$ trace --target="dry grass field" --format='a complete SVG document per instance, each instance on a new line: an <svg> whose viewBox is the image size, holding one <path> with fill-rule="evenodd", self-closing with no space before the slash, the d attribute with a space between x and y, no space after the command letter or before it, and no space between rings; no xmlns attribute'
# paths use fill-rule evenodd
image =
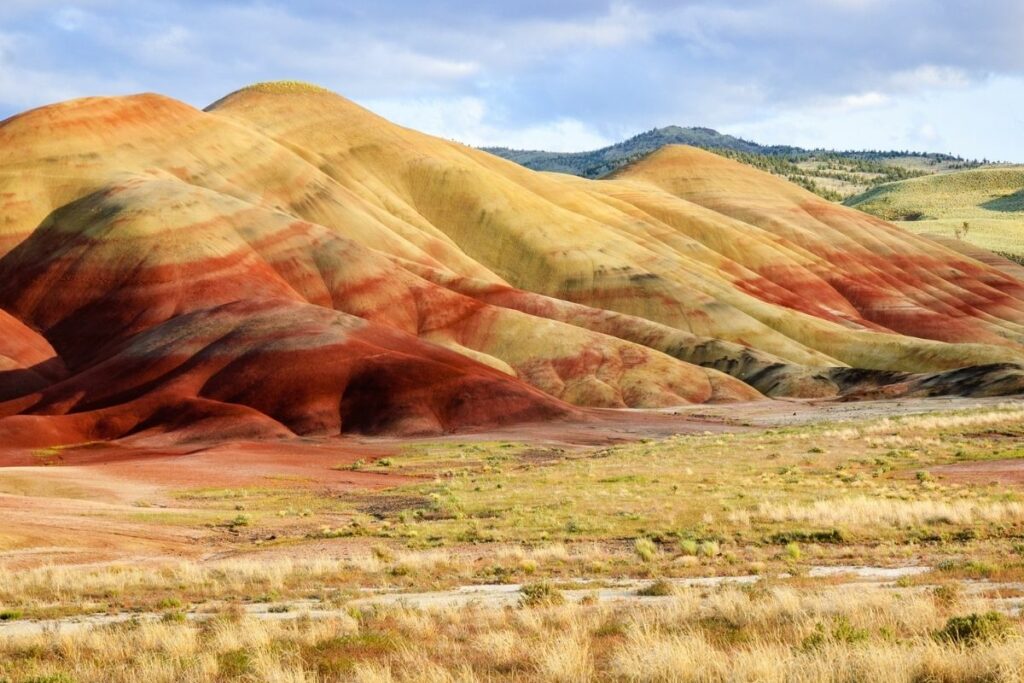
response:
<svg viewBox="0 0 1024 683"><path fill-rule="evenodd" d="M132 560L94 561L21 542L0 551L0 681L498 681L1024 681L1024 643L1018 615L1024 600L1024 404L1012 402L968 409L880 417L877 407L799 425L774 415L705 412L712 431L596 445L533 439L526 443L483 437L411 442L380 440L364 445L364 457L321 459L326 471L357 483L327 486L321 477L254 472L233 486L141 486L123 488L136 498L114 508L66 509L56 524L77 518L133 524L139 534L179 533L195 539L193 554L144 549ZM105 465L66 467L52 455L33 468L0 469L0 492L24 506L93 495L84 472L103 472ZM26 469L56 478L65 469L84 483L26 487Z"/></svg>
<svg viewBox="0 0 1024 683"><path fill-rule="evenodd" d="M126 623L69 635L51 633L0 642L0 670L14 671L21 681L179 681L183 680L336 681L565 681L971 681L1020 680L1024 675L1024 648L1015 621L991 611L986 600L962 597L952 590L932 589L911 594L882 590L857 591L836 587L801 587L778 584L753 588L689 589L626 607L583 603L559 604L557 598L507 609L446 608L421 610L400 607L360 611L324 619L258 620L227 609L201 621L186 620L180 612L168 611L160 621Z"/></svg>

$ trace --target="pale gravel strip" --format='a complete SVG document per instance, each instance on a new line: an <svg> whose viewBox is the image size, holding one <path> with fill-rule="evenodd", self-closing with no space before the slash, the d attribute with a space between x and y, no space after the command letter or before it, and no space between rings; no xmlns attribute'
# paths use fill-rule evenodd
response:
<svg viewBox="0 0 1024 683"><path fill-rule="evenodd" d="M284 620L303 616L311 618L329 618L346 616L350 609L366 609L374 607L404 607L427 610L461 607L497 609L519 605L522 584L481 584L465 586L443 591L412 593L381 593L351 600L342 608L323 609L324 602L314 600L297 600L280 603L243 604L242 609L250 616L263 620ZM164 613L142 613L96 614L45 620L17 620L0 623L0 638L33 636L51 632L64 634L77 632L96 627L133 621L157 621L164 617ZM623 580L609 582L595 579L595 588L574 588L561 591L566 600L577 603L590 598L598 602L622 605L647 604L671 600L671 596L658 597L638 596L637 591L652 584L652 580ZM813 567L808 570L809 577L850 577L850 587L889 587L894 580L927 572L930 567L912 566L891 568L860 566L834 566L830 567ZM765 578L757 575L665 579L677 588L711 588L727 584L752 585ZM217 615L209 610L216 604L203 605L204 611L190 611L183 616L189 621L205 621ZM789 574L779 574L775 578L789 578ZM587 582L578 580L574 585Z"/></svg>

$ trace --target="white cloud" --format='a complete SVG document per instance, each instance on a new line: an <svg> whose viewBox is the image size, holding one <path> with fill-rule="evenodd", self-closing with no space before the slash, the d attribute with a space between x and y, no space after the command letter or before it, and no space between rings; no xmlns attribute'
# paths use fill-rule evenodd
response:
<svg viewBox="0 0 1024 683"><path fill-rule="evenodd" d="M87 96L129 92L138 89L131 83L121 79L106 79L91 73L78 70L46 68L27 66L18 57L27 50L25 36L0 32L0 103L16 110L7 112L11 115L17 111L59 101ZM0 114L0 119L4 118L4 114Z"/></svg>
<svg viewBox="0 0 1024 683"><path fill-rule="evenodd" d="M506 40L529 48L524 55L537 54L536 50L549 51L579 50L594 47L604 48L620 46L643 41L650 37L656 25L654 17L625 2L613 2L606 13L593 18L562 20L528 21L507 26L509 35Z"/></svg>
<svg viewBox="0 0 1024 683"><path fill-rule="evenodd" d="M619 133L675 123L737 130L758 141L812 145L890 147L949 145L952 151L1000 158L1024 156L1020 133L1024 90L993 92L984 84L1024 76L1024 52L1018 31L1024 20L1023 0L525 0L515 3L445 0L429 4L410 0L160 0L0 0L0 65L0 113L82 94L156 90L201 106L250 81L289 78L314 81L379 110L402 123L468 142L570 150L600 146Z"/></svg>
<svg viewBox="0 0 1024 683"><path fill-rule="evenodd" d="M388 99L364 102L367 107L392 121L430 134L475 146L504 146L521 149L538 149L552 151L574 151L594 149L609 145L610 141L579 120L565 117L542 123L523 127L509 126L497 122L483 99L475 97Z"/></svg>
<svg viewBox="0 0 1024 683"><path fill-rule="evenodd" d="M1024 162L1024 145L1019 132L1024 123L1024 118L1019 113L1020 92L1024 92L1024 77L999 77L955 89L938 87L890 97L880 106L842 110L830 104L780 108L762 117L723 127L723 131L768 144L792 144L809 148L822 147L834 149L902 149L959 154L967 157Z"/></svg>
<svg viewBox="0 0 1024 683"><path fill-rule="evenodd" d="M138 37L134 42L137 47L135 53L148 63L162 67L183 67L199 63L202 59L202 52L198 50L192 31L182 26L172 25L155 32Z"/></svg>
<svg viewBox="0 0 1024 683"><path fill-rule="evenodd" d="M848 95L841 97L838 101L839 108L845 110L869 108L881 106L888 103L890 99L887 95L876 91L867 92Z"/></svg>
<svg viewBox="0 0 1024 683"><path fill-rule="evenodd" d="M934 124L927 122L918 126L914 132L914 136L929 145L933 145L942 139L938 130Z"/></svg>

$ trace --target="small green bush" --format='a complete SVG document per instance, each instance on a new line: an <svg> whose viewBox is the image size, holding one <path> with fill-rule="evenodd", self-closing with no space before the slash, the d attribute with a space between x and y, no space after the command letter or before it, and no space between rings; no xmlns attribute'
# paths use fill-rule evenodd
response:
<svg viewBox="0 0 1024 683"><path fill-rule="evenodd" d="M219 674L223 677L232 677L237 678L249 675L253 673L254 666L252 654L242 648L221 653L218 657L218 668Z"/></svg>
<svg viewBox="0 0 1024 683"><path fill-rule="evenodd" d="M250 523L249 517L243 514L239 514L233 519L229 521L228 526L233 529L235 528L248 526Z"/></svg>
<svg viewBox="0 0 1024 683"><path fill-rule="evenodd" d="M971 644L988 641L1003 637L1009 633L1011 626L1009 620L1001 613L991 611L983 614L973 613L965 616L951 617L943 628L935 634L937 638L944 641L961 644Z"/></svg>
<svg viewBox="0 0 1024 683"><path fill-rule="evenodd" d="M812 650L823 646L829 642L849 644L854 644L867 641L870 635L867 630L854 627L846 617L841 616L836 619L831 630L827 630L824 624L820 622L815 625L814 631L803 640L802 649L807 650Z"/></svg>
<svg viewBox="0 0 1024 683"><path fill-rule="evenodd" d="M857 628L852 625L847 618L842 616L837 618L832 632L832 636L835 641L850 644L867 641L869 637L869 632L865 629Z"/></svg>

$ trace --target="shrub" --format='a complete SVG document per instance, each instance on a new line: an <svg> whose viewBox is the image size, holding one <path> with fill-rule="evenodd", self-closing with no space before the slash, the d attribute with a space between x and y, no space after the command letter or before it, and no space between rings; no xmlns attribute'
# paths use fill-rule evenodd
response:
<svg viewBox="0 0 1024 683"><path fill-rule="evenodd" d="M705 557L710 557L717 556L720 552L720 548L718 542L714 541L705 541L700 543L697 549L697 555Z"/></svg>
<svg viewBox="0 0 1024 683"><path fill-rule="evenodd" d="M787 559L796 562L801 558L801 552L800 548L798 544L794 542L789 542L785 547L785 552Z"/></svg>
<svg viewBox="0 0 1024 683"><path fill-rule="evenodd" d="M837 528L832 529L807 531L808 530L798 530L779 532L774 534L766 539L771 543L785 545L796 542L824 543L833 544L843 544L847 539L843 531Z"/></svg>
<svg viewBox="0 0 1024 683"><path fill-rule="evenodd" d="M545 582L540 582L536 583L523 585L519 591L523 594L519 605L526 607L548 606L564 604L565 600L564 595L557 589L549 583Z"/></svg>
<svg viewBox="0 0 1024 683"><path fill-rule="evenodd" d="M657 554L657 547L651 539L642 537L636 539L634 543L634 550L638 557L645 562L650 562L654 560Z"/></svg>
<svg viewBox="0 0 1024 683"><path fill-rule="evenodd" d="M962 594L962 589L960 583L952 583L936 586L932 591L932 597L937 604L947 607L954 605L960 601Z"/></svg>
<svg viewBox="0 0 1024 683"><path fill-rule="evenodd" d="M386 562L390 562L394 560L394 553L388 546L381 544L376 544L371 547L371 554L377 559Z"/></svg>
<svg viewBox="0 0 1024 683"><path fill-rule="evenodd" d="M303 648L304 659L316 662L316 669L319 676L313 680L352 680L353 669L361 662L379 660L396 649L400 643L388 635L371 632L364 632L356 634L332 637ZM357 612L352 618L362 618L362 613Z"/></svg>
<svg viewBox="0 0 1024 683"><path fill-rule="evenodd" d="M850 644L862 642L868 640L869 636L868 630L854 627L846 617L838 617L833 629L832 636L835 641Z"/></svg>
<svg viewBox="0 0 1024 683"><path fill-rule="evenodd" d="M218 671L222 677L240 677L249 675L253 673L253 659L251 654L242 648L221 653L218 657Z"/></svg>
<svg viewBox="0 0 1024 683"><path fill-rule="evenodd" d="M4 610L0 611L0 622L11 621L17 620L22 618L23 614L20 610Z"/></svg>
<svg viewBox="0 0 1024 683"><path fill-rule="evenodd" d="M1002 613L990 611L983 614L973 613L965 616L951 617L943 628L936 633L936 637L940 640L961 644L970 644L992 640L1006 636L1010 629L1010 622Z"/></svg>
<svg viewBox="0 0 1024 683"><path fill-rule="evenodd" d="M831 631L827 631L824 625L820 622L815 625L814 631L803 640L802 649L806 651L815 649L823 646L829 642L852 644L860 643L868 640L870 635L867 630L854 627L847 618L840 616L834 623Z"/></svg>
<svg viewBox="0 0 1024 683"><path fill-rule="evenodd" d="M228 522L228 527L232 529L248 526L250 523L248 516L241 514Z"/></svg>

